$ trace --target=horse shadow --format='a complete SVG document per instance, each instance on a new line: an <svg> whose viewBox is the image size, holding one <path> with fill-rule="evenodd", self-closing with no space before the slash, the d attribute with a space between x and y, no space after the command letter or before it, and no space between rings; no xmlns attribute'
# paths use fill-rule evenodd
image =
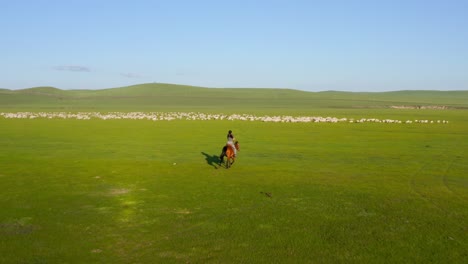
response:
<svg viewBox="0 0 468 264"><path fill-rule="evenodd" d="M208 165L212 166L217 169L218 168L217 165L219 164L220 160L218 155L211 155L204 152L201 152L201 154L205 156L205 159Z"/></svg>

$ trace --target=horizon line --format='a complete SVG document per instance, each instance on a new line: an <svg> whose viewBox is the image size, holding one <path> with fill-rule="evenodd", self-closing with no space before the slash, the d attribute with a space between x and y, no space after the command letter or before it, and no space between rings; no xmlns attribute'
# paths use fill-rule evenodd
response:
<svg viewBox="0 0 468 264"><path fill-rule="evenodd" d="M322 92L332 92L355 93L380 93L391 92L414 91L418 91L449 92L464 91L468 91L468 89L455 89L451 90L429 89L397 89L393 90L371 91L365 90L359 91L337 90L332 89L326 90L308 90L296 88L278 87L218 87L200 86L188 84L167 83L163 82L149 82L145 83L140 83L129 85L112 87L89 89L85 88L81 89L71 89L61 88L54 86L47 85L43 85L21 88L14 89L6 88L0 88L0 90L17 91L33 89L42 88L51 88L60 90L65 91L95 91L111 89L116 89L136 86L149 85L161 85L180 86L184 86L196 88L215 89L260 89L283 90L292 90L297 91L317 93Z"/></svg>

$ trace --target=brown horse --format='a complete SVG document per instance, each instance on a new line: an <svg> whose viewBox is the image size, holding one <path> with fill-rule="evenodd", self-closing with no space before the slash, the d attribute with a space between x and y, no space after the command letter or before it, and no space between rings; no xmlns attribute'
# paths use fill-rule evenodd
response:
<svg viewBox="0 0 468 264"><path fill-rule="evenodd" d="M228 157L227 158L226 163L226 168L229 168L234 162L236 157L234 155L234 149L229 145L225 145L222 150L222 152L219 158L220 158L220 165L222 164L224 160L224 156ZM239 142L237 141L235 141L234 145L237 151L240 151Z"/></svg>

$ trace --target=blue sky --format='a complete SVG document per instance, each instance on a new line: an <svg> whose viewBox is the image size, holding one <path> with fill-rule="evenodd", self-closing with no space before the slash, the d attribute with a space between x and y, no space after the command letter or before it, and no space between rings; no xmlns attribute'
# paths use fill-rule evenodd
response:
<svg viewBox="0 0 468 264"><path fill-rule="evenodd" d="M0 0L0 88L17 89L39 86L52 86L64 89L102 89L151 82L160 82L212 87L248 87L289 88L313 91L333 90L352 91L383 91L408 89L453 90L468 90L468 1L442 0L384 0L380 1L336 0L254 0L218 1L200 0L135 0L131 1L79 0L56 1L36 0Z"/></svg>

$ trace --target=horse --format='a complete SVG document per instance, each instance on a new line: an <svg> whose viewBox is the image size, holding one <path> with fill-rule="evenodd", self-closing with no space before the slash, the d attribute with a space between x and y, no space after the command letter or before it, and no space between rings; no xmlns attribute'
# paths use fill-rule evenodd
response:
<svg viewBox="0 0 468 264"><path fill-rule="evenodd" d="M223 163L225 155L227 157L226 164L226 168L228 168L233 164L235 160L234 151L231 145L225 145L222 149L222 151L220 157L219 156L220 161L219 165L221 165ZM239 142L237 141L235 141L234 145L237 151L240 151Z"/></svg>

